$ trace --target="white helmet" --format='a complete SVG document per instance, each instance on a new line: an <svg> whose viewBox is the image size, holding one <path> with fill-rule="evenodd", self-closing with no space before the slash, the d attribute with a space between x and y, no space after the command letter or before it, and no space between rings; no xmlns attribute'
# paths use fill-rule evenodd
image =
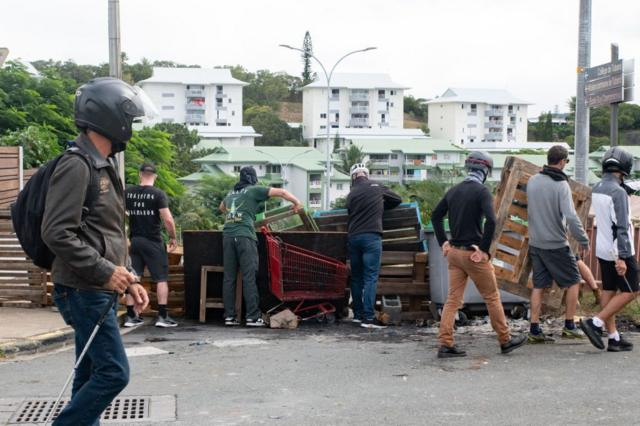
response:
<svg viewBox="0 0 640 426"><path fill-rule="evenodd" d="M356 163L351 166L350 171L350 175L352 179L359 173L365 173L368 177L369 175L369 170L364 163Z"/></svg>

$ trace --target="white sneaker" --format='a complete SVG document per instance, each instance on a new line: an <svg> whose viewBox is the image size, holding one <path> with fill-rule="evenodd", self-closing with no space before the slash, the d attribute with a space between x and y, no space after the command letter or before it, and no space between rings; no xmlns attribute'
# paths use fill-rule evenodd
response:
<svg viewBox="0 0 640 426"><path fill-rule="evenodd" d="M225 325L226 326L236 326L240 325L240 322L234 317L228 317L224 319Z"/></svg>

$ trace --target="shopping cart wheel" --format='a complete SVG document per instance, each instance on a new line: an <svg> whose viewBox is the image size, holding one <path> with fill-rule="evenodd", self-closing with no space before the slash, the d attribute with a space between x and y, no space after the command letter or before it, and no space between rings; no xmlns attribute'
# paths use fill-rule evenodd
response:
<svg viewBox="0 0 640 426"><path fill-rule="evenodd" d="M324 315L325 323L328 324L335 324L336 320L336 316L335 313L328 313Z"/></svg>

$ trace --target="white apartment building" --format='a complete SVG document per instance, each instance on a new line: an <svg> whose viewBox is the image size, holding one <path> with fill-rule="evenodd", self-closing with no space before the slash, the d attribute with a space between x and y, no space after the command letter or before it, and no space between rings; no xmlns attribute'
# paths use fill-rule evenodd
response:
<svg viewBox="0 0 640 426"><path fill-rule="evenodd" d="M329 102L327 107L327 80L323 77L303 87L303 137L310 142L310 146L317 147L315 142L326 137L327 125L327 112L329 116L329 130L332 135L341 135L353 129L359 130L362 135L374 135L384 129L404 129L403 108L404 90L409 88L392 81L389 75L385 74L353 73L344 73L332 75Z"/></svg>
<svg viewBox="0 0 640 426"><path fill-rule="evenodd" d="M445 139L451 143L471 149L506 148L511 144L522 144L527 142L527 107L530 103L516 98L506 90L449 88L441 96L428 102L428 125L431 137Z"/></svg>
<svg viewBox="0 0 640 426"><path fill-rule="evenodd" d="M252 127L242 125L243 102L242 91L246 83L233 78L229 69L182 68L154 67L152 77L137 83L148 95L156 106L160 115L158 122L182 123L193 129L197 130L202 139L233 146L253 146L255 137L259 136Z"/></svg>

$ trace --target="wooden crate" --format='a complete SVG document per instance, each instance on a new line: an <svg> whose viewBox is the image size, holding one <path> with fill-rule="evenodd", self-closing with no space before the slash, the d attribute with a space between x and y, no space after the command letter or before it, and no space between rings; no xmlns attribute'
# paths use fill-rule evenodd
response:
<svg viewBox="0 0 640 426"><path fill-rule="evenodd" d="M528 243L527 210L527 203L526 186L530 177L540 172L540 167L519 158L511 156L506 159L499 186L494 201L494 206L496 214L496 231L491 248L491 254L493 259L499 287L504 290L524 297L529 298L531 289L530 283L531 263L528 255L529 247ZM570 179L569 184L571 188L575 209L586 230L588 214L591 202L591 188ZM562 295L562 291L555 287L546 293L542 303L552 310L560 310ZM575 252L578 248L577 242L571 241L571 249Z"/></svg>
<svg viewBox="0 0 640 426"><path fill-rule="evenodd" d="M293 211L290 206L285 206L265 212L263 219L255 222L255 229L259 232L262 227L265 226L272 232L295 231L319 231L318 227L313 218L304 209L297 212Z"/></svg>

